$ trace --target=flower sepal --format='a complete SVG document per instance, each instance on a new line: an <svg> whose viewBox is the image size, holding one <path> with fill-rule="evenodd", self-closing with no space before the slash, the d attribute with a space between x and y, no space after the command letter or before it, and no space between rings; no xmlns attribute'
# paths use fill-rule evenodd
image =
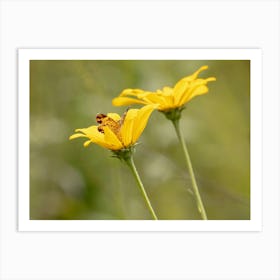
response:
<svg viewBox="0 0 280 280"><path fill-rule="evenodd" d="M166 118L174 122L174 121L178 121L181 117L181 115L182 111L186 108L183 106L179 108L175 108L170 110L164 111L159 111L164 114Z"/></svg>
<svg viewBox="0 0 280 280"><path fill-rule="evenodd" d="M112 150L113 155L111 156L119 159L122 161L126 162L131 159L132 156L135 150L135 145L131 146L127 148L125 148L118 150Z"/></svg>

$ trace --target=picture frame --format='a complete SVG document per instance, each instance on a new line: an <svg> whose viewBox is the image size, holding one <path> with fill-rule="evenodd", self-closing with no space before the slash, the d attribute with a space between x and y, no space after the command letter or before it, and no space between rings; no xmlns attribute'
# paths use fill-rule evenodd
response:
<svg viewBox="0 0 280 280"><path fill-rule="evenodd" d="M6 280L15 279L65 279L70 280L107 279L243 279L280 279L279 268L279 100L279 1L256 1L142 1L17 1L1 0L0 4L1 22L1 84L1 168L0 265L0 279ZM73 232L30 232L18 231L19 178L18 173L18 132L20 128L18 122L19 96L20 86L18 82L18 49L143 49L147 48L164 49L247 49L256 48L262 50L262 94L261 125L263 127L262 140L262 227L260 231L250 232L221 232L194 232L80 232L79 227Z"/></svg>
<svg viewBox="0 0 280 280"><path fill-rule="evenodd" d="M261 152L261 117L261 50L256 49L145 49L34 49L18 49L19 73L19 104L22 104L19 108L19 209L18 215L19 219L19 231L73 231L77 228L81 231L199 231L257 231L261 230ZM250 129L251 133L250 154L250 172L251 184L250 191L251 195L250 206L250 220L210 220L206 221L192 220L158 220L156 223L148 220L131 220L127 221L123 220L54 220L37 220L30 219L30 183L29 179L31 170L29 165L30 159L31 140L30 135L30 113L31 95L29 92L31 87L30 82L32 78L30 66L35 61L65 61L69 64L69 61L129 61L127 60L144 61L168 61L172 60L176 61L201 60L201 65L207 61L235 61L248 60L250 65L250 95L251 101L250 118L251 122ZM35 166L39 164L38 161Z"/></svg>

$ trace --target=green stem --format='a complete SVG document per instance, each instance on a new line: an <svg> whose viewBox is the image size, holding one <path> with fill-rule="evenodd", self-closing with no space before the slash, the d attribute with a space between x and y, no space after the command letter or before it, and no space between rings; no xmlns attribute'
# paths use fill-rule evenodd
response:
<svg viewBox="0 0 280 280"><path fill-rule="evenodd" d="M179 119L175 120L172 120L172 122L175 128L178 138L183 150L186 162L189 172L191 179L193 191L195 195L196 199L197 206L203 220L207 220L207 215L201 198L198 187L196 181L192 165L190 157L180 128L179 123Z"/></svg>
<svg viewBox="0 0 280 280"><path fill-rule="evenodd" d="M134 163L132 155L125 160L126 162L130 168L137 182L137 184L139 188L147 206L150 212L153 217L154 220L158 220L158 219L154 211L150 201L145 190L142 182L136 168Z"/></svg>

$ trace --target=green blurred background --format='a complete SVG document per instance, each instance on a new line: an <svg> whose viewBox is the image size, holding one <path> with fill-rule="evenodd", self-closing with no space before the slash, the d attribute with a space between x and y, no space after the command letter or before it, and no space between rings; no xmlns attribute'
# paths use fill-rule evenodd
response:
<svg viewBox="0 0 280 280"><path fill-rule="evenodd" d="M208 65L209 69L201 73L200 77L216 77L218 81L209 83L209 94L194 98L184 109L181 125L190 154L201 194L209 219L220 220L239 220L250 219L250 61L203 60L187 61L182 60L142 61L132 60L128 61L34 60L30 62L30 219L70 220L93 219L150 219L150 215L129 169L117 159L112 157L110 151L93 144L87 148L83 147L84 138L69 141L68 139L75 129L86 127L96 124L94 116L98 113L117 112L121 114L125 111L126 107L113 107L110 101L126 88L139 88L149 90L155 90L164 86L172 86L181 78L191 74L203 65ZM191 182L185 166L185 162L172 124L160 113L155 111L139 141L134 159L147 192L157 214L160 219L200 219L191 190Z"/></svg>

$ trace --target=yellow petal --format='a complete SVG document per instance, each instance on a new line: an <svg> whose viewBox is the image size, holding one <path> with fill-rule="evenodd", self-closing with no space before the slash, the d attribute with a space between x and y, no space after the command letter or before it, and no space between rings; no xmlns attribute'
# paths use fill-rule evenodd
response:
<svg viewBox="0 0 280 280"><path fill-rule="evenodd" d="M195 89L198 87L207 83L204 79L197 79L191 82L187 82L188 84L188 86L184 92L178 93L176 91L175 100L176 104L179 106L183 105L184 103L182 102L187 102L190 96L194 90Z"/></svg>
<svg viewBox="0 0 280 280"><path fill-rule="evenodd" d="M72 135L69 137L69 140L75 139L81 137L87 137L87 136L81 133L77 133Z"/></svg>
<svg viewBox="0 0 280 280"><path fill-rule="evenodd" d="M159 90L158 89L157 93L153 93L148 95L147 97L143 98L147 103L148 104L154 104L154 105L158 104L158 110L163 110L176 107L174 105L174 97L171 95L165 95Z"/></svg>
<svg viewBox="0 0 280 280"><path fill-rule="evenodd" d="M110 128L106 126L104 128L104 142L103 144L107 146L109 149L114 150L118 150L123 148L123 145L118 138L114 132L112 132Z"/></svg>
<svg viewBox="0 0 280 280"><path fill-rule="evenodd" d="M181 79L178 83L183 80L184 81L190 82L196 79L197 79L198 75L203 71L208 69L208 67L209 66L205 65L201 67L195 72L191 75L185 77Z"/></svg>
<svg viewBox="0 0 280 280"><path fill-rule="evenodd" d="M85 142L84 142L83 146L84 144L84 147L86 147L93 141L89 140Z"/></svg>
<svg viewBox="0 0 280 280"><path fill-rule="evenodd" d="M142 133L146 126L149 118L154 109L158 108L158 107L157 103L156 105L147 105L143 107L137 112L137 115L134 119L133 130L132 142L135 143L138 139Z"/></svg>
<svg viewBox="0 0 280 280"><path fill-rule="evenodd" d="M207 82L215 81L218 80L214 77L210 77L204 80L208 81Z"/></svg>
<svg viewBox="0 0 280 280"><path fill-rule="evenodd" d="M141 100L127 97L117 97L112 100L112 104L115 106L127 106L133 104L147 104L147 103Z"/></svg>
<svg viewBox="0 0 280 280"><path fill-rule="evenodd" d="M137 116L139 109L129 109L127 113L120 131L122 140L125 147L127 147L131 145L132 144L134 144L133 139L134 120Z"/></svg>
<svg viewBox="0 0 280 280"><path fill-rule="evenodd" d="M121 97L126 96L133 96L137 97L140 94L146 92L140 89L126 89L122 91L120 95Z"/></svg>
<svg viewBox="0 0 280 280"><path fill-rule="evenodd" d="M169 87L166 86L165 88L164 86L161 92L163 95L168 96L172 96L173 92L173 88Z"/></svg>
<svg viewBox="0 0 280 280"><path fill-rule="evenodd" d="M167 105L168 101L166 97L160 94L153 93L151 94L150 94L145 97L145 101L146 101L151 104L158 104Z"/></svg>
<svg viewBox="0 0 280 280"><path fill-rule="evenodd" d="M111 118L115 121L119 121L121 118L119 114L115 113L108 113L107 116Z"/></svg>
<svg viewBox="0 0 280 280"><path fill-rule="evenodd" d="M91 142L99 145L105 148L109 149L111 148L111 144L110 146L105 139L105 135L102 133L98 131L98 126L91 126L91 127L80 129L76 129L77 132L81 132L85 134L85 137L87 137L91 140L85 142L83 146L87 146L91 143L88 143Z"/></svg>
<svg viewBox="0 0 280 280"><path fill-rule="evenodd" d="M207 86L205 85L201 85L201 86L194 88L193 89L190 93L190 94L184 96L181 101L180 104L180 106L182 106L196 96L201 95L208 93L209 90Z"/></svg>
<svg viewBox="0 0 280 280"><path fill-rule="evenodd" d="M209 66L205 65L201 67L196 71L196 72L189 76L184 78L185 79L189 81L192 81L196 79L201 72L208 69L208 67Z"/></svg>
<svg viewBox="0 0 280 280"><path fill-rule="evenodd" d="M183 78L176 83L174 87L175 104L179 105L181 102L181 100L191 86L191 83L195 81L200 73L205 70L209 68L207 67L209 66L205 65L201 67L196 71L196 72L189 76Z"/></svg>
<svg viewBox="0 0 280 280"><path fill-rule="evenodd" d="M176 92L175 99L175 103L180 106L184 105L186 103L194 97L208 92L208 88L206 91L205 86L206 86L208 82L214 81L217 79L213 77L210 77L206 79L197 79L190 82L186 82L188 83L188 86L185 91L180 93ZM200 90L199 87L202 87Z"/></svg>
<svg viewBox="0 0 280 280"><path fill-rule="evenodd" d="M104 135L100 132L98 130L98 126L89 126L91 127L80 129L76 129L75 131L77 132L81 132L86 135L86 137L90 138L93 142L100 141L104 141Z"/></svg>
<svg viewBox="0 0 280 280"><path fill-rule="evenodd" d="M190 82L185 79L182 79L175 85L174 90L174 103L177 105L179 105L181 99L186 93L189 88L190 84Z"/></svg>
<svg viewBox="0 0 280 280"><path fill-rule="evenodd" d="M163 99L164 97L164 102L162 102L158 108L158 110L163 110L172 108L177 107L174 105L176 105L174 101L175 99L174 100L173 88L167 87L165 87L161 90L157 90L157 94L162 96Z"/></svg>
<svg viewBox="0 0 280 280"><path fill-rule="evenodd" d="M136 98L141 100L142 98L144 101L144 97L145 97L151 94L154 94L154 92L141 90L139 89L125 89L120 95L120 97L131 97Z"/></svg>

